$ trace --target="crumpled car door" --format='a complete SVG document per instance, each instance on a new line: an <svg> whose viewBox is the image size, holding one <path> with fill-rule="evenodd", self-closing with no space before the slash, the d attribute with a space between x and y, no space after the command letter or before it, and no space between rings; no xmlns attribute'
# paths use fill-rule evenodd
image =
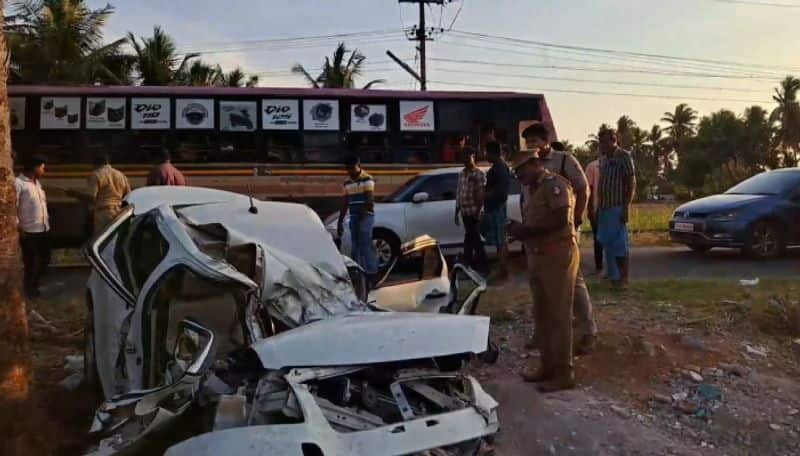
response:
<svg viewBox="0 0 800 456"><path fill-rule="evenodd" d="M173 359L169 367L170 381L163 386L147 390L133 391L115 396L100 406L95 415L90 432L102 440L96 448L88 454L96 456L110 454L133 447L145 437L157 431L164 429L189 408L200 389L202 379L215 360L216 342L213 332L190 319L181 321L178 337L173 350Z"/></svg>
<svg viewBox="0 0 800 456"><path fill-rule="evenodd" d="M450 281L448 277L449 269L437 242L428 236L422 236L403 245L401 258L393 264L379 281L375 289L370 292L368 301L370 305L385 310L409 312L439 312L447 306L449 298Z"/></svg>
<svg viewBox="0 0 800 456"><path fill-rule="evenodd" d="M127 342L128 329L142 286L165 257L168 246L151 215L134 216L134 206L127 206L120 215L87 246L85 253L93 268L88 284L91 297L93 301L90 316L93 320L91 334L93 351L91 361L95 363L106 398L131 389L130 379L136 376L137 365L126 363L124 353L131 348Z"/></svg>

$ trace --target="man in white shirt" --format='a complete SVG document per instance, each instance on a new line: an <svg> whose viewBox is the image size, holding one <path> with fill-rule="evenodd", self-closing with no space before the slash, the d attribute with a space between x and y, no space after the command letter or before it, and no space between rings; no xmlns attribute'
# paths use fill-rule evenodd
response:
<svg viewBox="0 0 800 456"><path fill-rule="evenodd" d="M45 193L41 185L40 179L45 175L45 160L40 157L30 157L26 162L22 173L15 180L15 185L17 197L17 216L24 267L24 291L31 299L40 296L39 287L40 279L49 264L50 258L50 249L49 234L50 226Z"/></svg>

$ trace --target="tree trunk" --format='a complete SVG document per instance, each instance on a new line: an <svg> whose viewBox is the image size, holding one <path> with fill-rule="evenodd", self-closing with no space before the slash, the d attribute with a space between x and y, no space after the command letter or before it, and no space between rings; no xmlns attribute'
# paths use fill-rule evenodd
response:
<svg viewBox="0 0 800 456"><path fill-rule="evenodd" d="M35 406L31 389L31 362L26 307L21 292L21 272L16 215L16 198L11 147L7 82L9 55L5 34L1 32L4 24L0 16L0 103L0 427L4 436L0 447L0 454L13 455L47 453L47 449L42 446L44 441L42 423L36 423L36 417L41 415L41 410ZM6 2L0 0L0 11Z"/></svg>

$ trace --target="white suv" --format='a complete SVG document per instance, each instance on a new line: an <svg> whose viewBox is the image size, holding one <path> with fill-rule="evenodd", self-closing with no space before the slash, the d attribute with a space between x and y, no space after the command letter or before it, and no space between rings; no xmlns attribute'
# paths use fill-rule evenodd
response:
<svg viewBox="0 0 800 456"><path fill-rule="evenodd" d="M462 247L464 237L463 224L456 225L454 221L455 205L458 177L462 167L453 167L433 170L419 174L398 188L389 196L375 204L375 221L373 235L374 243L377 253L379 267L383 268L391 264L400 254L402 244L421 236L427 235L437 240L443 251L449 255L459 252ZM521 220L519 199L520 189L518 181L512 178L507 210L509 219ZM350 251L350 236L346 222L339 249L347 255ZM326 227L332 235L336 236L338 212L326 218ZM511 245L511 250L520 250L519 242ZM489 171L487 167L480 167L485 172Z"/></svg>

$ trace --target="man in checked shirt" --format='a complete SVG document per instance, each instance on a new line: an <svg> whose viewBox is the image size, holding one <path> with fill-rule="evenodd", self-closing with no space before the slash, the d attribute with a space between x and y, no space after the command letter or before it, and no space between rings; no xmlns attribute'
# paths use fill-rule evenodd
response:
<svg viewBox="0 0 800 456"><path fill-rule="evenodd" d="M484 246L480 231L481 216L484 204L484 190L486 183L485 173L477 167L475 151L468 147L464 152L464 168L459 175L456 199L456 205L454 221L457 226L463 221L464 227L464 262L477 271L484 275L488 274L488 265Z"/></svg>

